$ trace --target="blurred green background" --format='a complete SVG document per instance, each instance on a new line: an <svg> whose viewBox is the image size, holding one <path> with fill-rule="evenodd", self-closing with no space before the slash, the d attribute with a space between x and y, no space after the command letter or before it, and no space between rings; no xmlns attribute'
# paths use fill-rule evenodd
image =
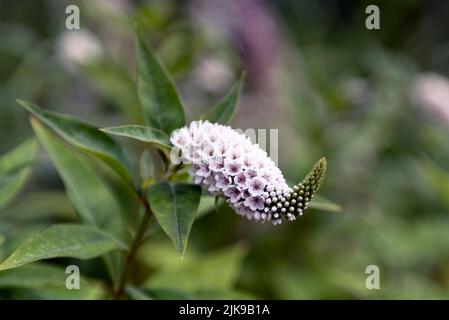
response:
<svg viewBox="0 0 449 320"><path fill-rule="evenodd" d="M214 298L214 292L226 290L230 294L216 297L244 297L278 299L378 299L449 298L449 23L449 3L440 1L377 1L217 0L161 1L103 0L87 1L1 0L0 8L0 155L33 135L26 114L15 102L16 97L31 100L46 108L79 116L101 126L143 123L135 90L135 55L133 25L135 20L172 74L191 119L197 118L225 94L243 71L247 70L247 78L238 113L231 124L237 128L279 128L279 165L288 180L299 181L318 158L326 156L329 164L328 175L320 194L342 206L341 212L327 212L311 209L299 220L273 228L242 219L224 206L203 216L194 224L186 257L181 261L164 235L156 229L154 236L140 253L141 270L135 270L134 283L153 289L160 287L195 291L198 297ZM0 261L4 258L29 234L55 221L76 221L73 208L65 195L60 178L43 151L26 185L19 195L0 210ZM28 290L3 282L0 273L0 298L32 298L65 297L53 291ZM81 30L70 31L65 28L65 7L70 4L79 5L81 12ZM85 277L101 282L104 272L95 261L76 261ZM365 9L371 3L380 7L380 30L367 30ZM380 267L380 290L367 290L365 268L373 264ZM137 169L144 145L132 144L127 148ZM170 292L159 292L160 297L170 297ZM54 260L55 264L67 265L65 260Z"/></svg>

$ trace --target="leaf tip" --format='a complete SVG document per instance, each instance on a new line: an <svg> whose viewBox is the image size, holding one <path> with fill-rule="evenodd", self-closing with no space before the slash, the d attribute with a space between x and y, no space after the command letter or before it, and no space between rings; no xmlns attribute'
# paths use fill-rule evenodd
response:
<svg viewBox="0 0 449 320"><path fill-rule="evenodd" d="M16 98L16 102L29 112L29 113L34 114L39 113L37 112L42 111L37 105L30 101L24 100L18 98L17 100Z"/></svg>
<svg viewBox="0 0 449 320"><path fill-rule="evenodd" d="M0 264L0 271L8 270L13 268L16 267L20 266L22 264L18 265L14 265L14 263L11 263L11 256L9 257L1 263Z"/></svg>
<svg viewBox="0 0 449 320"><path fill-rule="evenodd" d="M23 100L19 98L18 99L17 97L16 102L23 107L28 110L29 108L29 102L25 100Z"/></svg>

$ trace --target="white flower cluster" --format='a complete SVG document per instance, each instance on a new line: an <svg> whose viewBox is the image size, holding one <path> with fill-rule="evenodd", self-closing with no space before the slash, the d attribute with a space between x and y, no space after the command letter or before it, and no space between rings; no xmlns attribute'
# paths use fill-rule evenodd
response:
<svg viewBox="0 0 449 320"><path fill-rule="evenodd" d="M211 194L223 197L227 202L240 215L244 216L250 220L263 221L271 221L275 225L280 224L283 217L289 220L295 220L296 215L301 215L313 193L309 186L295 186L293 190L288 186L280 170L264 151L257 144L253 144L247 136L238 132L230 127L203 121L192 121L190 125L176 130L172 134L170 140L179 152L182 162L192 164L189 172L195 183L200 184L208 190Z"/></svg>

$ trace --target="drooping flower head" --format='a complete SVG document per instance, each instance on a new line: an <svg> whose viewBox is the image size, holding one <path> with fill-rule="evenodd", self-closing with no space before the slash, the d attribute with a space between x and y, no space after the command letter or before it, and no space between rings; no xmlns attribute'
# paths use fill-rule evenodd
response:
<svg viewBox="0 0 449 320"><path fill-rule="evenodd" d="M192 121L190 125L176 130L171 135L171 141L175 147L179 149L182 162L192 164L189 172L195 183L200 184L212 194L224 198L229 205L240 215L244 216L250 220L263 221L271 221L275 225L280 224L283 218L292 221L303 212L324 178L326 169L326 160L323 158L316 163L312 170L301 183L291 188L287 184L281 171L262 149L257 144L253 144L249 138L228 126L202 121Z"/></svg>

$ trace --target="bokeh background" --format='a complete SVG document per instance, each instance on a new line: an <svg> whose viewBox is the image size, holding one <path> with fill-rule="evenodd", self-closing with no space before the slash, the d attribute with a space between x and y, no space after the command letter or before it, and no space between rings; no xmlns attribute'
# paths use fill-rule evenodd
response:
<svg viewBox="0 0 449 320"><path fill-rule="evenodd" d="M228 289L228 296L279 299L379 299L449 298L449 23L449 3L441 1L393 1L207 0L105 0L83 1L39 0L1 0L0 8L0 153L4 153L33 135L25 112L15 102L16 97L31 100L48 109L77 115L101 126L143 123L135 89L135 55L133 25L136 21L173 76L191 119L197 118L221 98L245 69L247 76L239 110L232 124L238 128L279 128L279 164L287 179L298 182L317 159L326 155L329 165L328 177L319 194L342 207L330 206L333 211L311 210L298 221L274 228L241 219L224 206L201 217L194 225L186 257L183 262L157 227L152 238L139 254L140 270L135 271L134 282L148 288L167 287L205 293L220 289ZM57 221L76 221L74 210L64 193L62 181L43 151L29 180L19 195L0 211L0 256L2 261L29 233ZM53 291L22 289L2 284L0 276L0 296L11 298L61 298ZM70 4L79 5L81 12L81 30L70 31L65 28L65 7ZM380 30L367 30L365 9L371 3L380 7ZM104 272L95 261L77 261L86 277L101 282ZM365 268L373 264L379 266L381 290L367 290ZM127 146L137 169L143 145Z"/></svg>

